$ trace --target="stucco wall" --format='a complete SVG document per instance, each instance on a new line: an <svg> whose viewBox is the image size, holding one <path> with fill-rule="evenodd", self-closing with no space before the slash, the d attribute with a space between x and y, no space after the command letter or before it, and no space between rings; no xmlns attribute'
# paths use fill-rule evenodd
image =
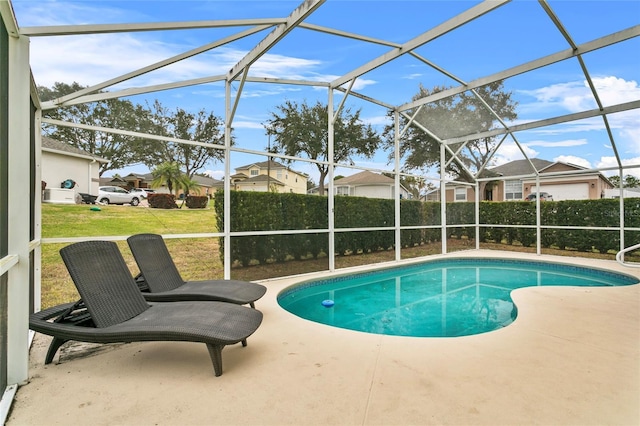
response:
<svg viewBox="0 0 640 426"><path fill-rule="evenodd" d="M394 199L394 187L390 185L358 185L353 187L353 196L387 199ZM401 188L400 192L403 199L409 199L407 191Z"/></svg>
<svg viewBox="0 0 640 426"><path fill-rule="evenodd" d="M98 162L91 164L91 160L43 151L42 154L42 180L47 182L47 188L60 188L60 183L70 178L76 182L75 191L97 195L99 184L99 167Z"/></svg>

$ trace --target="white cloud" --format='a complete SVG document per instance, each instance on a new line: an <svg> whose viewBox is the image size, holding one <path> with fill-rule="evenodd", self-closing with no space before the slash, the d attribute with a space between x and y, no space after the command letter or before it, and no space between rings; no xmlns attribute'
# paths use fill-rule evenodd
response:
<svg viewBox="0 0 640 426"><path fill-rule="evenodd" d="M578 82L567 83L554 85L544 88L538 90L538 100L546 104L554 104L562 106L566 110L574 112L596 108L597 104L585 85Z"/></svg>
<svg viewBox="0 0 640 426"><path fill-rule="evenodd" d="M102 2L96 7L97 2L69 2L54 0L42 0L38 1L15 1L13 4L18 22L21 27L36 26L49 26L73 24L85 24L111 22L138 22L146 20L146 16L131 9L125 9L109 6L108 2Z"/></svg>
<svg viewBox="0 0 640 426"><path fill-rule="evenodd" d="M264 130L264 126L259 122L247 120L234 120L233 123L233 128L240 129L238 128L249 129L257 129L265 131Z"/></svg>
<svg viewBox="0 0 640 426"><path fill-rule="evenodd" d="M381 126L381 127L392 123L391 119L388 116L384 115L378 115L380 116L362 117L361 117L363 122L367 124L369 124L373 126Z"/></svg>
<svg viewBox="0 0 640 426"><path fill-rule="evenodd" d="M496 153L493 158L491 167L497 166L513 161L523 159L524 157L521 150L517 146L515 142L504 142L498 149ZM529 158L535 158L538 156L539 152L525 145L521 146Z"/></svg>
<svg viewBox="0 0 640 426"><path fill-rule="evenodd" d="M603 156L600 160L596 165L597 168L601 168L618 167L617 159L613 156ZM640 157L636 157L621 160L623 165L640 165ZM629 174L634 176L640 179L640 167L625 169L623 173L625 175ZM617 174L619 172L616 170L602 172L609 176Z"/></svg>
<svg viewBox="0 0 640 426"><path fill-rule="evenodd" d="M206 170L204 173L204 174L209 176L212 178L222 180L225 174L225 171L223 170Z"/></svg>
<svg viewBox="0 0 640 426"><path fill-rule="evenodd" d="M634 101L640 99L640 87L635 80L628 81L614 76L609 76L605 77L593 78L593 82L600 98L604 105L614 105Z"/></svg>
<svg viewBox="0 0 640 426"><path fill-rule="evenodd" d="M352 88L352 90L356 91L361 90L366 87L377 83L375 80L367 79L360 77L356 79L356 80ZM330 82L343 76L337 75L327 74L323 75L317 74L309 80L313 81L324 82ZM340 87L347 89L349 88L350 82L347 82Z"/></svg>
<svg viewBox="0 0 640 426"><path fill-rule="evenodd" d="M517 92L534 98L535 102L523 104L522 108L527 111L544 111L550 108L558 108L571 113L598 108L594 98L586 80L555 84L533 90L522 90ZM600 99L605 106L619 104L636 100L640 98L640 87L635 80L628 81L614 76L592 77L593 84Z"/></svg>
<svg viewBox="0 0 640 426"><path fill-rule="evenodd" d="M576 140L552 141L545 141L541 140L535 141L529 141L523 144L524 146L531 147L536 146L550 148L554 148L569 147L585 145L588 143L586 139L576 139Z"/></svg>
<svg viewBox="0 0 640 426"><path fill-rule="evenodd" d="M603 131L605 127L603 121L600 117L590 118L571 122L563 123L553 126L535 129L534 132L540 135L556 135L569 134L581 132Z"/></svg>
<svg viewBox="0 0 640 426"><path fill-rule="evenodd" d="M99 34L56 38L35 38L31 44L31 62L35 80L38 85L50 87L56 82L70 83L74 81L84 85L93 85L150 65L190 50L194 47L158 41L146 41L142 36L131 34ZM146 74L119 85L119 87L144 86L217 75L224 75L248 52L230 47L221 47L216 50L183 60ZM319 65L321 61L266 54L251 67L250 75L255 76L318 81L330 81L334 76L321 77L312 71ZM251 91L242 95L254 97L276 95L299 88L285 88L281 86L275 89ZM358 88L374 83L370 80L357 81ZM223 96L225 90L220 90Z"/></svg>
<svg viewBox="0 0 640 426"><path fill-rule="evenodd" d="M577 165L588 169L592 169L591 163L587 160L583 158L575 156L569 155L561 155L554 158L553 161L567 163Z"/></svg>
<svg viewBox="0 0 640 426"><path fill-rule="evenodd" d="M520 115L520 121L535 121L541 118L523 117L529 114L534 114L546 118L553 115L579 112L597 108L596 102L586 81L575 81L566 83L557 84L534 90L517 92L532 97L535 101L521 104L518 110ZM578 138L568 139L563 142L553 142L537 141L527 142L527 146L553 147L570 146L580 146L578 142L583 141L592 147L610 145L604 121L600 116L587 119L565 123L531 131L539 135L544 136L591 132L591 136L587 139ZM640 154L640 114L635 110L631 110L607 115L609 125L612 130L616 147L621 156L636 156ZM614 76L599 76L592 79L594 86L603 105L608 106L640 100L640 86L636 80L627 80ZM597 151L589 153L598 155Z"/></svg>

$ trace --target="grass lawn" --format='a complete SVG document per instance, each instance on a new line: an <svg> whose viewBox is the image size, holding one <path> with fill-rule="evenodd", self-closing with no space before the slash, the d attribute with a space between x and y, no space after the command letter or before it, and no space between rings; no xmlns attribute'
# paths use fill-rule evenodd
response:
<svg viewBox="0 0 640 426"><path fill-rule="evenodd" d="M190 209L186 208L169 210L151 208L140 206L135 207L114 205L99 206L100 211L92 211L90 205L69 205L47 204L42 204L42 238L97 236L126 236L138 233L181 234L190 233L206 233L217 232L215 212L212 206L202 209Z"/></svg>
<svg viewBox="0 0 640 426"><path fill-rule="evenodd" d="M127 236L139 233L176 234L217 232L214 210L212 206L204 209L176 209L170 210L156 209L140 206L136 207L111 205L99 207L101 211L92 211L90 205L70 205L42 204L42 238L57 238L91 236ZM223 267L219 257L217 239L210 238L200 239L175 239L167 240L167 244L185 280L222 278L223 274ZM68 243L48 243L42 245L42 307L46 308L61 303L77 300L79 297L59 254L59 250ZM117 243L133 275L139 272L125 240Z"/></svg>

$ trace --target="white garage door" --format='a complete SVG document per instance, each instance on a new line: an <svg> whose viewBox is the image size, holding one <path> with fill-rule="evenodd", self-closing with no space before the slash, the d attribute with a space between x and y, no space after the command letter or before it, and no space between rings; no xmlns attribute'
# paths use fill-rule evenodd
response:
<svg viewBox="0 0 640 426"><path fill-rule="evenodd" d="M547 192L552 195L554 201L569 200L580 200L589 198L589 183L576 183L574 184L551 185L549 186L541 185L541 192Z"/></svg>

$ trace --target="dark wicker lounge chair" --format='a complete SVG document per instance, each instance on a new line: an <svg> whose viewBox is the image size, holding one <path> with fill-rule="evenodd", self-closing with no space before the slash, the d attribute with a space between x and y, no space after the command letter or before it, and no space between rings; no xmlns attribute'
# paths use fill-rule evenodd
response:
<svg viewBox="0 0 640 426"><path fill-rule="evenodd" d="M69 340L97 343L108 343L150 341L180 341L206 343L217 376L222 374L222 349L227 345L241 342L246 347L246 339L256 331L262 320L262 313L255 309L222 302L183 302L150 304L146 302L138 288L115 242L99 241L74 243L59 251L82 299L80 303L68 303L30 315L30 329L53 337L44 364L50 363L60 346Z"/></svg>
<svg viewBox="0 0 640 426"><path fill-rule="evenodd" d="M167 248L162 236L155 234L139 234L129 237L127 241L139 268L141 273L137 280L144 280L149 292L142 292L147 301L160 302L167 302L191 300L208 301L223 301L242 305L247 304L255 308L254 302L262 297L266 291L266 287L257 283L235 280L218 280L184 281L181 276Z"/></svg>

